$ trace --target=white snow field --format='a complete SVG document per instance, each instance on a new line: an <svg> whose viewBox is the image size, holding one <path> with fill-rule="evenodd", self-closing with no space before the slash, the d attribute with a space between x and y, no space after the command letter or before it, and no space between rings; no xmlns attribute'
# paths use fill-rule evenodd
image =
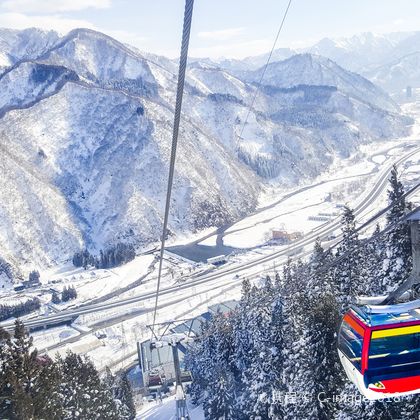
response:
<svg viewBox="0 0 420 420"><path fill-rule="evenodd" d="M136 420L175 420L176 404L175 397L171 396L163 399L161 404L155 401L145 404L137 413ZM191 420L204 420L204 415L203 410L201 406L194 407L191 403L187 402L188 406L187 407Z"/></svg>

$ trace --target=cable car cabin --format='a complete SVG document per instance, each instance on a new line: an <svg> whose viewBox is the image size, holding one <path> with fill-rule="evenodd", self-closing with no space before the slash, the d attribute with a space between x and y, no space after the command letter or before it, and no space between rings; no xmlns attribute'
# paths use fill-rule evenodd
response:
<svg viewBox="0 0 420 420"><path fill-rule="evenodd" d="M412 302L389 306L373 306L353 307L345 314L340 329L338 340L338 351L340 359L348 377L358 388L363 395L369 399L375 399L420 393L420 300Z"/></svg>
<svg viewBox="0 0 420 420"><path fill-rule="evenodd" d="M147 384L149 391L157 390L161 388L164 382L162 376L158 371L154 370L150 372L149 372Z"/></svg>

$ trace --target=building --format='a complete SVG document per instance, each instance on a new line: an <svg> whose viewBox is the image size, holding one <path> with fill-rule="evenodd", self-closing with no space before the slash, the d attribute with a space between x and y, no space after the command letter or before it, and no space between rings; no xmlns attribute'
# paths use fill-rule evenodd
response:
<svg viewBox="0 0 420 420"><path fill-rule="evenodd" d="M153 389L146 389L150 393L156 393L160 391L156 386L159 377L162 383L160 386L163 388L173 383L175 379L175 375L172 350L172 346L151 349L151 343L149 339L141 343L137 343L140 374L140 381L143 388L147 388L150 383ZM216 313L229 314L237 306L237 302L233 300L209 306L207 311L195 318L175 323L168 330L167 334L183 334L196 336L200 335L202 325L213 317ZM182 377L186 380L190 377L190 373L186 371L183 363L185 354L187 349L183 344L178 344L178 355L180 360Z"/></svg>
<svg viewBox="0 0 420 420"><path fill-rule="evenodd" d="M284 243L288 243L302 238L303 234L300 232L290 232L290 233L284 230L274 229L272 231L272 240L275 240Z"/></svg>

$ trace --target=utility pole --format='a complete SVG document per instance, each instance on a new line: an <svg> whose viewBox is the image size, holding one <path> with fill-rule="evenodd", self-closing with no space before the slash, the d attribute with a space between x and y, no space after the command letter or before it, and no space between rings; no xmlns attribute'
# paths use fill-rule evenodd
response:
<svg viewBox="0 0 420 420"><path fill-rule="evenodd" d="M186 397L182 383L178 346L181 342L185 344L193 342L193 338L186 334L170 334L161 337L160 339L152 340L150 344L151 349L156 349L157 351L161 348L169 345L172 349L175 377L175 385L176 415L175 420L188 420L190 419L187 408Z"/></svg>
<svg viewBox="0 0 420 420"><path fill-rule="evenodd" d="M179 357L178 350L178 342L171 344L174 364L176 383L175 400L176 398L176 420L184 420L189 419L186 403L186 399L181 379L181 374Z"/></svg>

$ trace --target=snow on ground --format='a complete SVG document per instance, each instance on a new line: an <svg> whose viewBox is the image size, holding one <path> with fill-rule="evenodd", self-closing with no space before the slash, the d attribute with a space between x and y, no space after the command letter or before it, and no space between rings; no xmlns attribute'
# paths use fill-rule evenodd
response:
<svg viewBox="0 0 420 420"><path fill-rule="evenodd" d="M17 293L11 292L4 295L0 296L0 305L9 306L13 306L17 305L21 303L24 303L34 297L30 294L24 293Z"/></svg>
<svg viewBox="0 0 420 420"><path fill-rule="evenodd" d="M141 315L125 319L124 321L100 328L98 332L103 333L104 337L100 339L102 346L97 345L95 341L89 342L92 347L86 346L84 353L88 355L99 369L104 369L108 365L113 371L123 368L137 357L136 346L137 341L141 342L150 338L151 332L147 325L151 325L153 321L152 303L150 301L145 307L150 311ZM164 305L158 309L156 323L166 322L172 320L193 318L207 311L209 305L233 299L239 299L241 294L241 279L236 279L228 281L226 279L218 281L219 287L202 285L163 297L159 301L159 306ZM65 353L67 346L60 348L60 353ZM84 322L89 323L88 318L84 318ZM70 343L70 349L74 345Z"/></svg>
<svg viewBox="0 0 420 420"><path fill-rule="evenodd" d="M199 241L199 245L208 246L216 246L217 236L216 234L215 234L204 240L200 242Z"/></svg>
<svg viewBox="0 0 420 420"><path fill-rule="evenodd" d="M57 327L51 328L44 330L36 331L31 334L33 338L34 346L38 348L38 350L43 350L50 346L62 341L76 336L80 334L78 331L70 327L66 326L64 327Z"/></svg>
<svg viewBox="0 0 420 420"><path fill-rule="evenodd" d="M366 197L382 170L388 167L390 162L409 150L405 146L412 145L414 140L410 137L409 141L401 140L397 142L386 142L362 147L364 151L348 159L335 162L331 170L314 180L314 187L297 193L275 205L243 219L229 228L224 237L224 245L239 248L251 248L266 244L271 238L271 230L276 229L283 229L289 232L300 232L307 233L323 224L327 220L311 221L310 216L326 216L331 220L339 215L340 209L336 205L347 204L354 207ZM382 195L380 202L375 203L373 211L386 203L386 194ZM261 201L266 205L275 202L274 198L269 199L267 193ZM216 234L203 242L211 243L215 241ZM284 191L280 196L277 192L276 200L285 195Z"/></svg>
<svg viewBox="0 0 420 420"><path fill-rule="evenodd" d="M187 244L193 241L198 240L203 237L207 235L216 231L216 227L211 227L199 231L194 233L188 234L182 235L184 234L179 234L178 233L176 237L171 237L166 241L166 245L167 247L171 246L175 246Z"/></svg>
<svg viewBox="0 0 420 420"><path fill-rule="evenodd" d="M96 348L103 346L102 341L94 335L89 334L89 335L84 336L77 341L71 343L67 343L67 344L61 347L54 348L47 351L48 355L53 359L57 353L58 354L63 357L64 357L69 350L75 353L80 354L86 354Z"/></svg>
<svg viewBox="0 0 420 420"><path fill-rule="evenodd" d="M406 173L408 173L412 172L417 174L418 176L420 173L420 165L411 165L413 166L409 166L406 170Z"/></svg>
<svg viewBox="0 0 420 420"><path fill-rule="evenodd" d="M387 158L385 155L376 155L372 157L372 160L374 163L381 164L385 162Z"/></svg>
<svg viewBox="0 0 420 420"><path fill-rule="evenodd" d="M136 420L175 420L176 406L175 396L173 396L163 399L161 405L158 401L154 401L145 404L137 413ZM204 420L204 414L203 410L201 406L195 407L187 399L188 406L188 410L191 420Z"/></svg>
<svg viewBox="0 0 420 420"><path fill-rule="evenodd" d="M144 309L148 312L130 318L130 309L124 308L114 309L94 314L85 315L78 318L78 325L91 325L101 321L101 327L87 334L76 343L65 343L58 349L50 350L53 355L57 350L61 354L65 354L69 350L88 355L99 369L104 369L107 365L114 371L125 367L137 357L136 348L137 341L143 341L150 338L151 332L147 327L153 323L153 315L152 310L154 301L150 300L145 303L130 305L132 309ZM241 290L241 279L235 278L230 280L222 279L210 286L205 284L163 296L159 300L159 307L156 320L157 323L169 320L183 319L195 317L207 311L208 306L224 301L240 298ZM121 315L122 319L112 322L108 325L102 325L107 319L111 319Z"/></svg>
<svg viewBox="0 0 420 420"><path fill-rule="evenodd" d="M90 269L86 270L69 265L62 267L57 267L42 274L43 281L61 293L64 287L72 285L77 289L78 299L55 305L60 309L93 299L115 291L132 283L140 277L147 273L149 267L154 258L152 254L148 255L142 255L122 266L108 269Z"/></svg>

